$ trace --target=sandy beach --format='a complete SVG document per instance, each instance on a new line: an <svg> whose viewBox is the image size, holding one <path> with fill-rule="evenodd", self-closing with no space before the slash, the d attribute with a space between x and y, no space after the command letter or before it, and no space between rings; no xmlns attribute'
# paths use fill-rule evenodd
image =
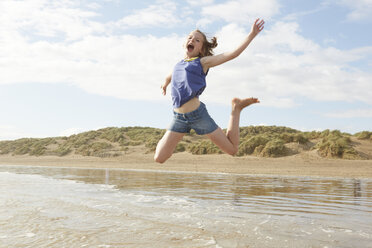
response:
<svg viewBox="0 0 372 248"><path fill-rule="evenodd" d="M278 158L266 158L253 156L233 157L226 155L192 155L186 152L180 153L175 153L165 164L158 164L153 161L153 154L132 153L127 155L113 158L102 158L74 155L70 155L62 157L54 156L30 156L26 155L20 156L4 155L0 156L0 165L21 165L44 166L74 167L95 168L112 168L173 171L201 172L222 173L229 173L259 175L303 176L323 177L360 178L372 178L372 160L358 160L328 159L320 157L315 150L311 151L305 151L295 155Z"/></svg>

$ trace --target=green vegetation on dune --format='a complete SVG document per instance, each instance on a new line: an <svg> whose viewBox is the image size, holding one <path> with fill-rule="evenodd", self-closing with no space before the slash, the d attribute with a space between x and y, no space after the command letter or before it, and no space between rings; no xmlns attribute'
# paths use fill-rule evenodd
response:
<svg viewBox="0 0 372 248"><path fill-rule="evenodd" d="M319 154L324 157L336 158L353 159L360 159L358 152L352 147L351 142L350 135L344 134L337 130L328 132L326 136L324 135L320 142L317 143L316 148L318 148Z"/></svg>
<svg viewBox="0 0 372 248"><path fill-rule="evenodd" d="M359 132L354 135L355 136L359 139L362 140L371 140L372 142L372 132L366 131L361 131L363 132Z"/></svg>
<svg viewBox="0 0 372 248"><path fill-rule="evenodd" d="M270 139L268 135L262 134L256 134L258 135L251 136L247 136L243 138L241 138L241 142L239 148L238 155L242 156L243 155L258 154L256 155L260 154L263 149L269 141Z"/></svg>
<svg viewBox="0 0 372 248"><path fill-rule="evenodd" d="M199 155L206 154L218 154L223 152L213 143L209 140L203 140L196 142L189 145L187 150L193 154L197 154Z"/></svg>
<svg viewBox="0 0 372 248"><path fill-rule="evenodd" d="M164 134L166 130L147 127L109 127L97 130L85 132L67 137L56 137L39 139L33 138L25 138L12 141L0 141L0 155L27 155L36 156L51 155L64 156L70 154L76 154L85 156L106 157L124 156L129 153L140 150L144 153L153 152L158 142ZM315 131L309 132L303 132L287 127L265 126L240 127L240 144L237 156L252 155L266 157L278 157L285 156L296 153L291 151L291 147L301 145L318 150L319 155L329 158L360 159L358 152L354 149L351 140L352 135L335 130L331 131L327 130L320 132ZM205 137L196 135L194 131L190 133L176 147L175 152L188 152L194 154L218 154L222 153L220 149ZM372 140L372 132L364 131L354 135L355 139Z"/></svg>
<svg viewBox="0 0 372 248"><path fill-rule="evenodd" d="M251 126L241 128L240 143L238 154L241 156L254 154L252 155L267 157L278 157L288 155L289 153L288 149L285 146L285 144L295 142L300 144L304 144L310 141L305 134L297 130L285 127L267 126Z"/></svg>
<svg viewBox="0 0 372 248"><path fill-rule="evenodd" d="M24 138L13 141L1 141L0 144L0 155L12 153L14 155L21 155L28 154L34 156L39 156L44 155L45 151L47 150L47 146L56 142L54 138L34 139L36 138Z"/></svg>
<svg viewBox="0 0 372 248"><path fill-rule="evenodd" d="M287 149L284 145L285 144L283 140L277 139L272 139L274 140L270 140L265 146L260 153L261 156L266 157L277 157L284 156L288 154Z"/></svg>

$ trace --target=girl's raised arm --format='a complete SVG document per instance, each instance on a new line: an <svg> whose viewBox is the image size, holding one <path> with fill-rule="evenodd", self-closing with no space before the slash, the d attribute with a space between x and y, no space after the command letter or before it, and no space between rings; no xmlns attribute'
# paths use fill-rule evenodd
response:
<svg viewBox="0 0 372 248"><path fill-rule="evenodd" d="M202 57L201 61L204 71L206 71L210 68L224 63L235 58L241 54L248 46L251 42L256 36L258 34L263 30L264 26L264 21L259 19L256 19L256 20L252 26L250 34L248 35L241 45L236 48L235 50L228 52L223 53L218 55Z"/></svg>

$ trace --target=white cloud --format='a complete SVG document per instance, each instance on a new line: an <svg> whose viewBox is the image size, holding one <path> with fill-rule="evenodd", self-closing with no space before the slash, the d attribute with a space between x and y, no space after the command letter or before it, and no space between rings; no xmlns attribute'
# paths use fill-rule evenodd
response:
<svg viewBox="0 0 372 248"><path fill-rule="evenodd" d="M146 8L140 10L136 10L133 14L126 16L114 24L116 26L121 28L136 27L143 27L166 26L173 26L181 21L179 19L175 13L177 8L175 3L168 1L157 1L157 3Z"/></svg>
<svg viewBox="0 0 372 248"><path fill-rule="evenodd" d="M325 114L325 116L333 118L372 118L372 109L353 109L355 110L351 110L335 113L329 113Z"/></svg>
<svg viewBox="0 0 372 248"><path fill-rule="evenodd" d="M279 4L277 0L263 0L259 1L251 0L232 0L224 3L216 4L203 7L202 11L202 15L211 21L215 20L222 19L227 22L247 23L258 18L262 18L267 20L271 19L274 15L278 13L280 8ZM206 20L203 21L205 24Z"/></svg>
<svg viewBox="0 0 372 248"><path fill-rule="evenodd" d="M18 1L9 1L5 0L0 2L0 8L2 12L0 19L2 27L0 33L0 38L8 37L12 38L20 34L29 40L33 40L35 36L50 38L55 38L69 40L76 40L90 34L104 31L104 25L93 21L90 19L99 15L95 12L81 9L79 5L74 1L70 1L66 0L62 1L50 0Z"/></svg>
<svg viewBox="0 0 372 248"><path fill-rule="evenodd" d="M188 3L192 6L210 5L210 4L214 3L214 0L187 0Z"/></svg>
<svg viewBox="0 0 372 248"><path fill-rule="evenodd" d="M88 8L95 9L99 9L103 6L95 2L91 2L93 3L88 3L87 6Z"/></svg>
<svg viewBox="0 0 372 248"><path fill-rule="evenodd" d="M344 5L345 6L349 8L351 12L347 14L347 19L351 21L372 20L371 18L372 8L372 0L344 0L340 1L334 1L338 4Z"/></svg>
<svg viewBox="0 0 372 248"><path fill-rule="evenodd" d="M32 82L53 83L67 83L74 84L92 93L131 99L145 99L149 100L160 98L159 89L165 77L169 72L176 56L182 55L182 44L183 40L174 35L158 38L148 35L139 37L131 35L96 35L106 24L90 22L90 18L97 15L96 13L83 11L71 1L49 1L40 0L29 2L1 1L0 8L5 14L1 15L0 42L0 84ZM38 37L35 41L30 39L29 33L51 37L60 35L58 41ZM161 9L172 5L164 2ZM64 19L59 19L65 14Z"/></svg>
<svg viewBox="0 0 372 248"><path fill-rule="evenodd" d="M83 40L72 43L62 43L54 44L43 41L32 43L19 42L15 45L3 48L7 50L6 57L0 59L0 83L38 82L47 83L67 83L74 84L89 92L98 94L130 99L144 99L151 100L160 99L159 88L175 61L182 56L182 46L183 40L175 36L171 36L160 38L149 36L138 37L129 35L110 37L87 36Z"/></svg>

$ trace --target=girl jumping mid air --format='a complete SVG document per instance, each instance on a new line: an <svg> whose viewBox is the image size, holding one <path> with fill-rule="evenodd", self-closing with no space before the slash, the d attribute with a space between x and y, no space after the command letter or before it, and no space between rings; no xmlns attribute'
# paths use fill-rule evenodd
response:
<svg viewBox="0 0 372 248"><path fill-rule="evenodd" d="M185 58L176 64L172 74L167 77L165 82L161 87L165 96L167 87L171 82L171 92L174 110L174 118L169 128L157 145L154 158L156 162L162 163L171 157L176 146L181 140L185 134L189 133L192 128L198 135L205 135L223 151L230 155L234 155L238 152L239 142L239 128L240 114L243 109L248 106L255 103L259 103L258 98L247 98L243 99L235 98L232 99L232 110L226 134L217 125L208 113L204 104L198 100L206 85L206 76L210 68L220 65L237 57L242 53L256 36L261 32L264 27L264 20L257 19L252 26L250 34L245 39L242 44L232 51L213 56L213 50L217 45L215 37L209 42L204 33L198 30L191 32L188 37L185 45L186 51Z"/></svg>

